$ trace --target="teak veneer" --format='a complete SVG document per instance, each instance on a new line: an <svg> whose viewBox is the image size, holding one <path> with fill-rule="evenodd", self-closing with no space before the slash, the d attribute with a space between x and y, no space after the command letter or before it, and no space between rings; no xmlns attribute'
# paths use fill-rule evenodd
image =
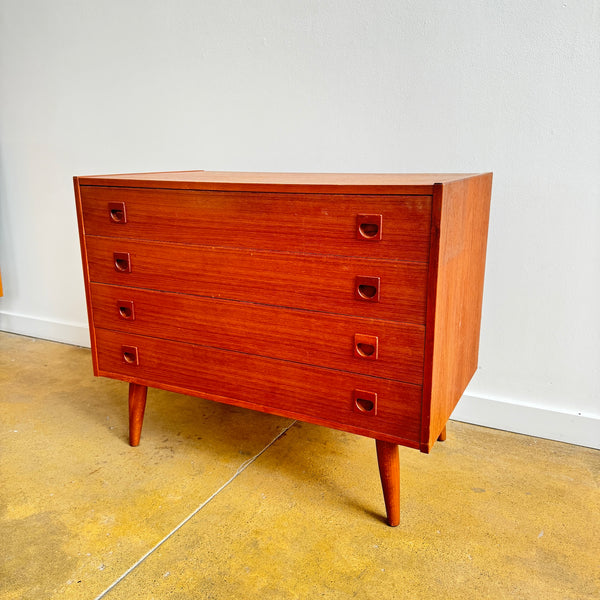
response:
<svg viewBox="0 0 600 600"><path fill-rule="evenodd" d="M86 291L94 374L129 381L130 444L139 445L148 385L314 423L374 438L389 525L400 523L398 444L429 452L435 441L446 438L446 423L477 366L485 258L492 174L289 174L192 171L75 177L74 182Z"/></svg>

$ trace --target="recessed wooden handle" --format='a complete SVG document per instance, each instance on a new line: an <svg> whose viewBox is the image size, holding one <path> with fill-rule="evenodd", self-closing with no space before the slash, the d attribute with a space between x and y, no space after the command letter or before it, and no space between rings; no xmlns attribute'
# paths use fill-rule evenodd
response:
<svg viewBox="0 0 600 600"><path fill-rule="evenodd" d="M355 297L358 299L373 302L380 302L380 277L373 277L357 276L355 279Z"/></svg>
<svg viewBox="0 0 600 600"><path fill-rule="evenodd" d="M377 360L378 356L378 337L376 336L361 334L355 334L354 339L354 357L370 360Z"/></svg>
<svg viewBox="0 0 600 600"><path fill-rule="evenodd" d="M117 305L120 318L131 321L135 320L135 316L134 305L133 301L118 300Z"/></svg>
<svg viewBox="0 0 600 600"><path fill-rule="evenodd" d="M127 223L126 207L124 202L108 202L109 217L111 222L115 224L123 224Z"/></svg>
<svg viewBox="0 0 600 600"><path fill-rule="evenodd" d="M356 229L356 235L357 239L365 241L380 241L382 238L382 214L357 214Z"/></svg>
<svg viewBox="0 0 600 600"><path fill-rule="evenodd" d="M130 253L116 252L113 254L114 260L114 266L116 271L126 273L131 273L131 264Z"/></svg>
<svg viewBox="0 0 600 600"><path fill-rule="evenodd" d="M139 365L139 361L138 348L133 346L127 346L123 345L121 349L122 351L123 362L130 365L135 365L135 366Z"/></svg>
<svg viewBox="0 0 600 600"><path fill-rule="evenodd" d="M363 284L358 286L358 291L360 296L364 299L372 299L377 293L377 287L373 285L367 285Z"/></svg>
<svg viewBox="0 0 600 600"><path fill-rule="evenodd" d="M353 411L370 416L376 416L377 412L377 393L375 392L355 389L353 392Z"/></svg>

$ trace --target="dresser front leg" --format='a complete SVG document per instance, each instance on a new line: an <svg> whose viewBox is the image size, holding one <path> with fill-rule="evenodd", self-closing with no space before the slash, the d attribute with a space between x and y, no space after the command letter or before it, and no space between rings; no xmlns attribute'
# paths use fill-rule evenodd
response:
<svg viewBox="0 0 600 600"><path fill-rule="evenodd" d="M393 527L398 525L400 521L400 483L399 456L398 445L380 440L376 440L376 444L378 463L383 492L387 515L387 524Z"/></svg>
<svg viewBox="0 0 600 600"><path fill-rule="evenodd" d="M140 385L133 383L129 383L129 441L131 446L138 446L140 440L147 395L147 386Z"/></svg>

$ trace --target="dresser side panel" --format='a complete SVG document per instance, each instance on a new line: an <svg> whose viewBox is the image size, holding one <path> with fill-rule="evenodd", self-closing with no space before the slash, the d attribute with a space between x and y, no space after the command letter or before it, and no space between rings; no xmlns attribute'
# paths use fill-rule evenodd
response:
<svg viewBox="0 0 600 600"><path fill-rule="evenodd" d="M74 188L80 245L86 301L89 331L92 356L93 370L95 375L98 375L98 363L96 339L92 308L88 257L86 244L85 229L82 206L80 185L78 177L74 177Z"/></svg>
<svg viewBox="0 0 600 600"><path fill-rule="evenodd" d="M430 262L426 334L424 399L421 449L427 452L437 439L477 368L482 301L492 177L489 173L446 184L441 184L434 189L432 216L432 246Z"/></svg>

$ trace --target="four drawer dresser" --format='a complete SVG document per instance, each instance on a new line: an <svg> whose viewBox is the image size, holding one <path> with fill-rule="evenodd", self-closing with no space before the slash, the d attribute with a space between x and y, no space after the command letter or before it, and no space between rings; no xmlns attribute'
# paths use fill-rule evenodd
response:
<svg viewBox="0 0 600 600"><path fill-rule="evenodd" d="M477 366L486 246L492 175L421 174L409 175L240 173L193 171L74 177L91 340L94 374L129 381L129 430L131 446L139 443L148 387L155 387L297 419L374 438L389 525L398 525L400 515L398 444L428 452L436 440L445 438L446 423Z"/></svg>

